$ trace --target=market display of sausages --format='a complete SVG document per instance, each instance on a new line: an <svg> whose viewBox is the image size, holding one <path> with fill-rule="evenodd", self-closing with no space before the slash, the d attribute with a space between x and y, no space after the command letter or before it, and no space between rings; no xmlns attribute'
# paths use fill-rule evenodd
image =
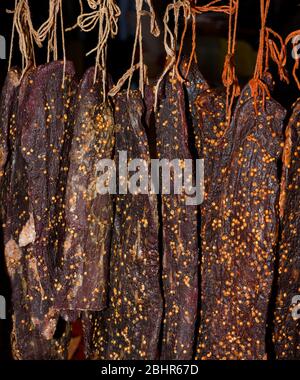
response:
<svg viewBox="0 0 300 380"><path fill-rule="evenodd" d="M30 0L17 0L13 23L19 36L23 67L15 67L10 64L0 98L0 210L5 268L11 286L11 298L8 313L11 320L11 354L14 359L71 359L80 345L73 335L75 324L79 324L82 355L89 360L226 360L300 359L300 99L296 101L292 110L286 109L276 99L274 78L270 73L270 61L278 69L280 80L300 82L296 75L297 59L292 76L286 70L286 50L295 32L284 40L267 26L267 16L272 0L259 0L261 15L260 39L253 77L240 89L235 69L234 59L239 0L215 1L200 6L198 1L172 1L167 7L161 28L167 58L158 77L150 83L143 58L140 16L150 18L150 33L158 37L158 26L151 0L135 2L139 11L131 66L115 84L107 70L108 40L116 35L120 11L115 1L87 1L88 14L81 11L76 26L87 33L100 23L98 45L90 52L96 52L95 65L78 78L73 62L66 60L62 31L63 59L59 59L56 30L61 4L59 0L49 0L51 17L36 31L30 20ZM224 63L223 88L213 86L200 71L195 54L195 16L215 11L229 18L228 54ZM36 65L34 44L40 47L47 37L48 41L47 63ZM186 29L193 30L190 56L182 53ZM180 16L184 19L183 28L178 27ZM140 61L135 63L138 44ZM133 79L137 70L139 81Z"/></svg>

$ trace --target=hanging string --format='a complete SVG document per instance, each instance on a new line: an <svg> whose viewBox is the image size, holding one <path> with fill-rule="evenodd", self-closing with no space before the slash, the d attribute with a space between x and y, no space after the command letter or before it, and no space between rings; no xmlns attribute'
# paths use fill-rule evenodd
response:
<svg viewBox="0 0 300 380"><path fill-rule="evenodd" d="M14 14L12 27L11 40L10 47L9 60L8 65L8 69L9 71L11 67L12 57L13 49L13 45L15 30L15 15L14 11L12 11L6 10L7 13L12 13ZM17 4L17 0L15 0L15 4L14 9L16 9Z"/></svg>
<svg viewBox="0 0 300 380"><path fill-rule="evenodd" d="M142 30L142 25L141 20L143 4L143 0L135 0L136 6L136 29L135 38L134 42L132 55L131 68L134 67L135 56L136 54L137 44L139 44L139 79L139 88L143 98L144 96L144 62L143 57ZM129 76L127 91L127 95L129 98L129 93L133 74L132 70Z"/></svg>
<svg viewBox="0 0 300 380"><path fill-rule="evenodd" d="M51 52L52 54L53 60L57 60L58 58L57 37L57 15L59 11L58 7L59 3L55 2L56 5L54 9L53 17L52 19L50 14L49 17L48 31L47 35L48 37L47 46L47 61L49 64L51 57Z"/></svg>
<svg viewBox="0 0 300 380"><path fill-rule="evenodd" d="M139 47L139 66L138 64L139 72L139 90L144 98L144 83L147 79L146 74L147 69L144 63L143 45L142 36L142 16L150 16L150 32L153 36L158 37L160 32L156 19L154 9L152 5L152 0L145 0L149 8L149 12L143 10L143 6L144 0L136 0L136 29L134 45L132 55L131 68L135 66L134 64L137 46L138 43ZM127 92L127 96L129 96L129 92L130 90L133 73L131 69L131 75L129 76Z"/></svg>
<svg viewBox="0 0 300 380"><path fill-rule="evenodd" d="M299 48L300 34L300 30L296 30L288 35L285 41L285 46L287 46L288 45L290 41L292 41L293 47L293 57L295 61L292 74L295 81L299 90L300 90L300 81L297 75L297 71L299 67L300 56L299 55L297 49ZM295 41L295 38L298 37L297 41Z"/></svg>
<svg viewBox="0 0 300 380"><path fill-rule="evenodd" d="M98 44L86 54L87 56L95 52L96 52L95 66L94 79L94 83L96 83L99 69L102 74L103 95L104 101L106 98L106 80L107 74L106 70L107 54L107 45L109 37L113 37L117 35L118 31L118 20L121 13L120 9L114 0L87 0L88 6L93 10L84 14L81 0L80 3L81 12L77 19L76 24L72 27L65 30L69 31L78 26L83 32L90 32L98 25Z"/></svg>
<svg viewBox="0 0 300 380"><path fill-rule="evenodd" d="M184 76L188 76L191 66L193 59L197 64L196 47L196 14L194 13L192 13L192 49L186 72Z"/></svg>
<svg viewBox="0 0 300 380"><path fill-rule="evenodd" d="M224 67L222 75L222 80L224 85L226 89L226 116L229 124L230 123L233 104L234 98L240 95L240 88L238 82L234 60L236 45L237 24L238 18L239 0L230 0L229 26L228 31L228 44L227 53L225 59Z"/></svg>
<svg viewBox="0 0 300 380"><path fill-rule="evenodd" d="M63 11L62 6L62 0L60 0L60 6L59 4L60 14L61 34L62 38L62 42L63 60L63 72L62 87L64 87L65 79L66 60L65 40L64 31Z"/></svg>
<svg viewBox="0 0 300 380"><path fill-rule="evenodd" d="M266 22L270 4L270 0L260 0L261 25L259 41L259 45L254 75L250 82L250 86L253 98L254 98L254 106L257 113L257 97L261 94L263 98L263 109L265 105L265 99L266 95L270 97L270 93L267 85L262 81L265 70L264 69L264 57L266 46Z"/></svg>
<svg viewBox="0 0 300 380"><path fill-rule="evenodd" d="M59 5L60 7L59 1L55 0L49 0L49 15L47 20L39 27L38 32L40 40L43 41L46 39L50 32L53 32L55 23L56 23L56 15L58 14L59 10Z"/></svg>
<svg viewBox="0 0 300 380"><path fill-rule="evenodd" d="M200 5L192 5L192 11L193 13L200 14L208 12L212 12L230 14L231 11L232 13L232 9L227 5L217 5L222 1L220 0L214 0L209 3L208 4L199 6Z"/></svg>
<svg viewBox="0 0 300 380"><path fill-rule="evenodd" d="M134 42L132 55L131 66L123 75L119 80L117 84L113 87L109 93L110 97L116 95L120 90L126 81L128 80L127 92L127 96L129 97L130 89L133 75L136 70L139 70L139 90L144 98L144 85L147 80L147 68L144 62L143 44L142 35L142 16L150 16L150 32L154 37L158 37L160 35L160 31L156 19L156 17L152 3L152 0L135 0L136 4L136 29ZM139 48L139 62L135 64L135 59L137 48ZM148 5L149 11L143 9L144 1Z"/></svg>
<svg viewBox="0 0 300 380"><path fill-rule="evenodd" d="M181 53L184 39L188 22L192 15L191 10L191 4L189 0L174 0L174 2L168 5L166 9L163 21L164 25L164 44L166 55L167 64L156 84L155 88L154 99L154 111L157 108L158 96L160 85L166 74L173 68L173 77L177 76L178 80L182 80L181 74L179 72L178 67L179 59L177 62L176 50L176 46L178 38L178 25L179 15L182 8L183 11L185 24L184 25L183 35L182 35L178 57L180 58ZM173 11L175 21L174 26L173 32L169 27L170 15Z"/></svg>
<svg viewBox="0 0 300 380"><path fill-rule="evenodd" d="M266 44L265 67L265 71L268 71L269 67L269 60L270 56L278 68L278 73L281 80L290 83L285 69L286 61L287 61L286 56L286 47L284 42L281 36L270 28L266 28ZM278 48L275 41L270 37L275 37L279 43L280 47Z"/></svg>
<svg viewBox="0 0 300 380"><path fill-rule="evenodd" d="M22 77L30 65L32 64L36 65L35 56L34 45L37 44L38 48L42 46L38 33L35 29L32 23L30 10L28 0L15 0L15 7L14 11L6 11L14 14L13 19L12 36L10 48L9 63L9 69L11 66L12 57L14 34L15 30L17 31L19 38L19 49L21 53L22 57Z"/></svg>
<svg viewBox="0 0 300 380"><path fill-rule="evenodd" d="M208 12L214 12L228 14L234 13L234 9L232 7L225 5L217 5L222 0L216 0L204 5L200 6L195 4L191 4L192 20L192 48L190 58L186 68L186 70L184 70L183 77L187 77L193 60L197 63L196 48L196 18L197 14L202 14ZM181 51L177 60L179 64L180 60ZM180 45L182 46L183 42L183 37ZM179 67L178 63L176 67Z"/></svg>
<svg viewBox="0 0 300 380"><path fill-rule="evenodd" d="M188 75L190 66L193 58L195 57L196 43L195 38L195 25L196 21L195 17L196 16L191 13L191 7L184 6L183 8L184 26L181 38L181 40L177 57L176 64L175 69L176 67L176 75L178 79L180 82L184 82L186 80L182 76L180 72L179 67L183 49L184 42L187 30L188 24L189 19L192 17L192 51L187 70L186 75ZM177 41L178 35L178 24L179 12L175 12L175 41Z"/></svg>
<svg viewBox="0 0 300 380"><path fill-rule="evenodd" d="M205 5L196 5L192 2L188 0L184 1L175 1L167 6L164 18L164 43L167 59L167 64L155 87L155 94L154 109L157 109L157 104L159 88L162 81L166 74L173 68L173 76L176 76L179 81L184 81L189 72L191 64L194 58L196 61L196 15L208 12L214 12L228 14L235 12L229 5L221 5L219 4L221 0L214 0ZM191 18L192 20L192 51L188 65L183 77L179 71L179 66L183 48L188 23ZM178 37L178 20L181 8L182 9L184 18L184 26L179 49L178 55L176 55L176 48ZM173 33L169 27L170 14L173 10L175 23Z"/></svg>
<svg viewBox="0 0 300 380"><path fill-rule="evenodd" d="M62 87L64 87L65 78L66 58L65 40L64 31L63 11L62 6L62 0L49 0L49 13L48 18L39 28L37 32L38 38L41 44L48 36L47 51L47 62L50 63L51 54L52 52L53 59L56 60L58 59L58 54L57 31L57 22L58 14L59 12L61 31L62 46L63 58L63 72Z"/></svg>
<svg viewBox="0 0 300 380"><path fill-rule="evenodd" d="M112 97L114 97L121 89L126 82L134 73L134 72L140 68L140 63L138 63L133 66L130 67L130 69L128 69L118 81L116 85L109 91L108 95ZM146 67L144 71L145 73L146 71Z"/></svg>

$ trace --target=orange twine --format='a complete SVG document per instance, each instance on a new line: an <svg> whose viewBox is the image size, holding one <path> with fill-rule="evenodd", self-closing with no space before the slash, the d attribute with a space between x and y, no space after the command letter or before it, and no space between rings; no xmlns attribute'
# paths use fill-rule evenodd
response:
<svg viewBox="0 0 300 380"><path fill-rule="evenodd" d="M180 81L184 81L188 75L193 59L197 62L196 51L196 15L208 12L214 12L228 14L234 13L234 10L230 6L222 5L224 6L216 5L222 0L214 0L207 4L201 6L190 4L191 15L192 21L192 49L189 61L183 78L179 71L179 66L181 58L182 50L183 50L184 38L186 33L187 27L187 23L185 19L184 29L181 37L180 46L176 63L176 69L177 77ZM239 1L235 0L233 1Z"/></svg>
<svg viewBox="0 0 300 380"><path fill-rule="evenodd" d="M229 14L233 11L232 10L229 5L215 5L219 3L220 3L221 0L214 0L209 3L205 5L201 6L196 5L192 6L192 11L199 14L207 12L213 12Z"/></svg>
<svg viewBox="0 0 300 380"><path fill-rule="evenodd" d="M234 57L236 48L236 44L237 24L238 18L239 0L230 0L229 28L228 35L228 47L227 54L225 58L224 67L223 71L222 78L223 83L226 88L226 113L228 122L230 123L233 104L234 98L240 95L240 87L238 83L238 77L237 79L236 69L234 61Z"/></svg>
<svg viewBox="0 0 300 380"><path fill-rule="evenodd" d="M270 4L270 0L260 0L261 21L261 25L259 43L259 47L257 55L257 58L254 75L249 84L250 84L251 92L254 99L254 107L257 113L257 98L261 93L263 97L263 108L265 105L265 99L266 95L270 97L270 93L267 85L262 81L264 72L264 59L266 36L266 22Z"/></svg>
<svg viewBox="0 0 300 380"><path fill-rule="evenodd" d="M286 61L286 49L285 44L281 36L270 28L266 28L266 47L265 67L265 71L267 71L269 66L268 67L269 61L269 54L271 54L271 58L276 64L278 68L278 72L280 77L280 80L285 81L289 84L289 80L285 69ZM271 35L278 39L280 45L280 49L279 49L274 41L270 39Z"/></svg>

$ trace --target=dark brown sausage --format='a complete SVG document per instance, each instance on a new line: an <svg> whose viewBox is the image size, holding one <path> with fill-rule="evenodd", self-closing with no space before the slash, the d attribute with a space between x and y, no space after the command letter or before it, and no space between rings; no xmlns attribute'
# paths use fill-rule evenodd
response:
<svg viewBox="0 0 300 380"><path fill-rule="evenodd" d="M24 75L19 88L18 94L15 98L9 126L9 135L10 145L9 160L5 171L2 198L7 206L3 212L5 253L6 263L11 282L12 294L13 329L12 336L13 356L18 359L61 359L66 358L69 338L69 332L68 328L63 331L57 339L51 339L56 327L56 319L49 306L45 307L45 301L51 303L51 294L46 293L48 288L43 289L41 279L42 271L48 271L38 265L37 247L36 243L39 218L35 221L35 211L38 206L32 193L32 179L29 175L34 175L35 171L29 173L29 163L24 157L26 153L23 145L30 128L32 135L38 133L36 125L29 122L28 114L30 111L43 113L44 109L30 108L32 92L38 69L31 69ZM26 151L34 155L39 155L37 146L34 139L32 146ZM43 126L39 130L43 135ZM44 119L40 118L42 124ZM57 79L62 79L62 75Z"/></svg>
<svg viewBox="0 0 300 380"><path fill-rule="evenodd" d="M285 144L283 158L283 173L281 187L280 207L281 221L281 238L279 248L279 270L277 286L278 291L276 303L274 323L275 328L273 337L276 356L277 359L300 359L300 309L299 305L300 297L300 242L299 238L300 232L300 217L299 213L300 195L300 101L298 100L294 106L292 115L287 126Z"/></svg>
<svg viewBox="0 0 300 380"><path fill-rule="evenodd" d="M73 310L79 312L83 310L95 311L101 310L107 306L108 269L111 234L113 219L113 203L111 194L100 194L98 187L98 178L100 173L99 162L103 159L112 159L114 144L114 123L112 109L108 103L103 103L102 86L99 82L93 83L95 69L91 68L85 74L79 86L76 98L74 118L75 118L74 132L70 154L70 167L68 177L66 193L66 209L65 213L66 233L64 244L64 250L60 265L60 276L58 281L55 285L57 293L56 307L60 310Z"/></svg>
<svg viewBox="0 0 300 380"><path fill-rule="evenodd" d="M192 359L193 352L198 300L198 250L197 227L197 206L187 205L187 198L185 192L177 194L162 195L163 258L163 277L164 299L165 305L161 359ZM164 93L161 98L156 119L157 148L158 158L171 160L176 159L191 159L189 148L188 129L185 111L185 104L183 88L180 83L169 77L164 81ZM174 184L174 172L171 176L171 190Z"/></svg>
<svg viewBox="0 0 300 380"><path fill-rule="evenodd" d="M202 312L197 354L198 359L266 359L266 329L268 309L274 275L274 264L278 225L278 206L279 186L277 162L280 158L282 152L284 109L272 99L267 98L265 107L256 114L250 88L246 86L239 99L231 125L218 145L221 152L219 157L223 161L223 148L225 167L218 170L220 194L212 204L216 212L206 221L208 237L202 255ZM259 98L260 106L263 99ZM205 191L210 192L209 188Z"/></svg>
<svg viewBox="0 0 300 380"><path fill-rule="evenodd" d="M155 195L125 193L116 196L116 205L110 265L110 293L108 309L102 313L97 323L98 330L95 334L95 346L94 357L105 359L158 359L159 340L162 311L162 301L160 285L160 268L158 246L158 224L157 199ZM117 94L115 104L116 142L116 152L127 151L128 161L136 158L143 159L148 163L150 159L147 139L141 119L144 109L140 93L138 91L131 92L128 99L126 93ZM116 162L118 167L118 155Z"/></svg>

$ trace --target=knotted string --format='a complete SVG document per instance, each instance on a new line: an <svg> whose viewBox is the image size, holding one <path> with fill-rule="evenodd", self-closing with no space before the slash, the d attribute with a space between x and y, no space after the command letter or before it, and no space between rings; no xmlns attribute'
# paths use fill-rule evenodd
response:
<svg viewBox="0 0 300 380"><path fill-rule="evenodd" d="M127 92L127 96L129 97L130 89L133 75L136 70L139 70L139 89L143 97L144 95L144 85L147 80L147 68L144 62L143 46L142 35L142 16L150 16L150 33L155 37L159 37L160 31L156 19L156 17L152 3L152 0L136 0L136 29L132 55L131 66L123 75L119 80L117 84L113 87L109 93L109 96L115 96L120 90L126 81L128 80ZM135 64L135 59L137 48L139 46L139 62ZM144 1L147 5L150 11L143 10Z"/></svg>
<svg viewBox="0 0 300 380"><path fill-rule="evenodd" d="M37 31L39 40L42 43L48 36L47 49L47 62L50 62L51 56L51 52L54 60L58 60L57 28L57 21L58 17L60 18L61 34L62 43L63 61L63 72L62 87L64 87L65 76L66 60L65 38L64 33L63 8L62 10L62 0L49 0L49 12L48 19L41 25Z"/></svg>
<svg viewBox="0 0 300 380"><path fill-rule="evenodd" d="M222 79L223 83L226 88L226 112L228 123L230 123L233 104L234 98L240 95L240 89L236 72L236 69L234 61L234 57L236 48L236 44L237 24L238 18L239 0L230 0L229 28L228 33L228 46L227 53L225 59L224 67L222 75Z"/></svg>
<svg viewBox="0 0 300 380"><path fill-rule="evenodd" d="M13 20L12 35L10 49L9 62L8 66L10 70L11 65L13 48L14 32L17 31L19 38L19 47L22 57L22 78L24 74L32 62L36 66L34 44L37 44L38 48L42 46L40 38L38 33L33 26L31 18L31 14L28 2L28 0L15 0L15 7L14 11L6 11L9 13L14 13Z"/></svg>
<svg viewBox="0 0 300 380"><path fill-rule="evenodd" d="M10 49L8 65L8 70L10 70L11 66L12 59L13 47L14 38L15 30L15 13L14 11L6 10L7 13L12 13L14 14L12 27L11 40L10 45ZM17 6L17 0L15 0L15 4L14 9L15 10Z"/></svg>
<svg viewBox="0 0 300 380"><path fill-rule="evenodd" d="M191 4L192 29L192 48L190 58L186 70L185 69L183 75L186 79L190 70L191 64L194 59L197 63L196 50L196 14L202 14L208 12L214 12L228 14L234 14L235 9L229 6L225 5L217 5L222 0L215 0L207 4L202 6L198 5ZM177 60L177 68L181 58L181 51ZM181 45L182 47L184 35L181 41Z"/></svg>
<svg viewBox="0 0 300 380"><path fill-rule="evenodd" d="M177 0L167 6L164 18L164 43L167 59L167 64L155 87L155 94L154 109L157 108L158 95L160 84L167 73L173 68L173 78L175 75L180 82L185 80L179 72L179 65L182 53L184 41L189 20L192 19L192 50L187 69L184 74L185 78L188 75L193 58L196 60L196 15L208 12L215 12L220 13L231 14L235 13L233 8L227 5L219 5L221 0L214 0L205 5L196 5L192 2L188 0L182 1ZM178 55L176 55L176 48L178 37L178 23L179 13L182 8L184 19L184 26L179 49ZM169 22L171 10L174 14L175 24L173 32L169 29Z"/></svg>
<svg viewBox="0 0 300 380"><path fill-rule="evenodd" d="M183 45L184 38L186 33L187 27L188 22L192 15L191 8L191 4L189 0L178 0L174 2L168 5L166 9L163 21L164 25L164 48L165 46L167 64L156 84L155 88L154 101L154 111L157 108L158 96L160 85L163 79L168 72L173 68L173 77L175 78L176 73L178 80L183 80L179 72L178 67L180 57ZM185 21L178 57L177 61L176 46L178 38L178 25L179 15L182 8L184 19L184 23ZM169 26L170 14L173 10L175 23L173 32Z"/></svg>
<svg viewBox="0 0 300 380"><path fill-rule="evenodd" d="M254 101L254 107L257 113L257 99L260 94L263 98L263 109L265 105L265 99L266 95L270 97L270 93L267 85L263 81L263 76L265 72L264 67L264 55L267 48L266 45L266 22L270 4L270 0L260 0L261 24L258 52L254 75L249 84L250 84L251 91Z"/></svg>
<svg viewBox="0 0 300 380"><path fill-rule="evenodd" d="M280 80L285 81L289 84L289 80L285 69L286 61L287 61L286 54L286 47L284 42L281 36L270 28L266 28L266 46L265 67L265 71L268 71L269 65L269 61L270 55L274 62L277 66ZM273 36L278 40L280 47L278 48L275 41L270 38Z"/></svg>
<svg viewBox="0 0 300 380"><path fill-rule="evenodd" d="M192 11L193 13L200 14L208 12L212 12L229 14L233 11L231 7L227 5L217 5L219 4L221 0L214 0L209 3L205 5L192 5Z"/></svg>
<svg viewBox="0 0 300 380"><path fill-rule="evenodd" d="M106 100L106 81L107 73L106 69L107 55L107 45L109 37L113 37L117 35L118 31L118 20L121 13L120 9L114 0L87 0L88 6L93 10L84 14L82 1L80 0L80 4L81 12L77 19L76 24L72 27L65 30L69 31L78 26L82 31L87 32L91 31L98 25L98 44L86 54L87 56L95 52L96 52L94 79L94 83L96 82L99 69L101 70L102 75L103 95L103 99Z"/></svg>

